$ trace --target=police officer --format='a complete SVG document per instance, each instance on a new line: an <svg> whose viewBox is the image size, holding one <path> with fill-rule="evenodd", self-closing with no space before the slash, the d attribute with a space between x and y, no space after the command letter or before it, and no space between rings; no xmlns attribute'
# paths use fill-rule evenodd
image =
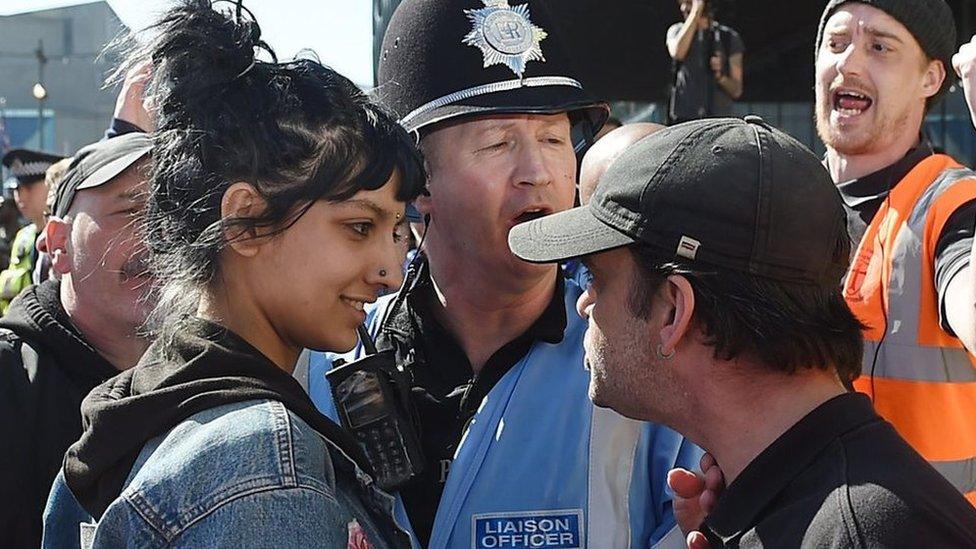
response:
<svg viewBox="0 0 976 549"><path fill-rule="evenodd" d="M39 232L44 225L44 212L47 195L47 187L45 183L46 170L64 157L43 152L24 149L15 149L6 153L2 160L3 165L9 172L15 201L21 213L29 223L18 231L14 239L8 268L0 273L0 312L6 312L10 300L31 283L34 266L38 253L34 245Z"/></svg>
<svg viewBox="0 0 976 549"><path fill-rule="evenodd" d="M378 95L417 139L426 159L429 195L419 198L415 207L429 222L419 270L403 303L384 297L367 321L380 349L392 349L411 378L411 401L418 414L420 443L425 457L423 473L399 489L408 517L421 544L431 547L608 547L649 546L676 530L664 476L672 466L697 464L699 450L666 427L633 421L590 404L581 343L585 325L573 311L581 288L562 277L557 265L533 265L516 258L507 247L508 231L516 224L570 208L574 202L578 151L609 116L607 104L592 99L582 88L559 41L558 31L541 3L497 0L406 0L394 13L383 42L378 71ZM324 374L332 366L327 356L313 355L310 360L310 392L322 411L335 414Z"/></svg>

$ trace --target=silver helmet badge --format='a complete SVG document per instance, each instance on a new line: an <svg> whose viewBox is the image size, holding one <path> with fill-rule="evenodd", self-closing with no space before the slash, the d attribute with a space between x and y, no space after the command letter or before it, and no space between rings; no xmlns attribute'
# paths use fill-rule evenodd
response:
<svg viewBox="0 0 976 549"><path fill-rule="evenodd" d="M539 43L548 36L545 31L531 22L528 5L509 6L508 0L482 0L486 7L479 9L463 10L473 24L472 30L461 40L463 44L478 47L483 55L485 68L497 64L504 64L521 79L527 62L532 61L546 62Z"/></svg>

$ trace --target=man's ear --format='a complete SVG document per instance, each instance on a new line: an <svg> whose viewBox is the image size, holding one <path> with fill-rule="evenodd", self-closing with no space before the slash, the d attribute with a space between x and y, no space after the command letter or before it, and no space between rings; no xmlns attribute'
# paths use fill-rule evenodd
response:
<svg viewBox="0 0 976 549"><path fill-rule="evenodd" d="M266 207L267 203L254 186L246 182L238 182L233 184L225 191L221 201L221 217L224 227L224 235L230 248L240 255L247 257L252 257L257 254L263 242L258 231L252 228L234 221L252 219L260 215Z"/></svg>
<svg viewBox="0 0 976 549"><path fill-rule="evenodd" d="M670 308L670 318L660 330L661 352L666 355L673 353L683 339L690 334L695 304L695 296L691 284L685 277L678 275L672 275L661 285L658 291L662 293L663 303Z"/></svg>
<svg viewBox="0 0 976 549"><path fill-rule="evenodd" d="M947 75L945 66L941 61L933 60L928 63L924 77L922 87L923 96L927 99L938 93Z"/></svg>
<svg viewBox="0 0 976 549"><path fill-rule="evenodd" d="M432 201L429 192L424 192L424 193L416 197L413 204L416 209L424 216L432 214Z"/></svg>
<svg viewBox="0 0 976 549"><path fill-rule="evenodd" d="M39 252L44 253L48 253L47 244L46 231L42 230L35 240L35 247Z"/></svg>
<svg viewBox="0 0 976 549"><path fill-rule="evenodd" d="M425 177L425 184L421 194L414 199L413 206L423 215L431 215L432 205L430 189L431 177L431 167L428 159L425 157L423 162Z"/></svg>
<svg viewBox="0 0 976 549"><path fill-rule="evenodd" d="M51 268L60 275L68 274L72 268L69 248L72 225L71 221L55 217L50 217L38 239L37 249L50 255L51 259Z"/></svg>

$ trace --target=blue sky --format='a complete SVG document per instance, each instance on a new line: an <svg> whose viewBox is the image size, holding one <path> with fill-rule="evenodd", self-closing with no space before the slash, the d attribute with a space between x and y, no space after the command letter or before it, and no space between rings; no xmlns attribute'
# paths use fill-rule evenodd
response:
<svg viewBox="0 0 976 549"><path fill-rule="evenodd" d="M315 51L323 62L351 79L362 87L370 87L372 83L372 2L368 0L245 0L245 6L252 11L261 25L265 39L282 59L289 58L305 48ZM106 1L126 24L135 28L143 28L152 22L154 16L164 10L171 0L2 0L0 4L0 16L100 1Z"/></svg>

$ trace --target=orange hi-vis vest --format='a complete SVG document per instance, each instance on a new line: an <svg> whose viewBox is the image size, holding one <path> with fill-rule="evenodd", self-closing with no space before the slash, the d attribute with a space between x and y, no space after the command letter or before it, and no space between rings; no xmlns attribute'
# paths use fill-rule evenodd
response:
<svg viewBox="0 0 976 549"><path fill-rule="evenodd" d="M960 340L943 330L939 322L939 306L934 276L936 243L950 216L963 204L976 198L976 174L945 155L932 155L921 162L896 184L872 221L859 246L844 286L845 299L858 318L867 325L862 375L854 384L856 389L870 396L878 413L892 423L899 433L976 506L976 357L966 351Z"/></svg>

